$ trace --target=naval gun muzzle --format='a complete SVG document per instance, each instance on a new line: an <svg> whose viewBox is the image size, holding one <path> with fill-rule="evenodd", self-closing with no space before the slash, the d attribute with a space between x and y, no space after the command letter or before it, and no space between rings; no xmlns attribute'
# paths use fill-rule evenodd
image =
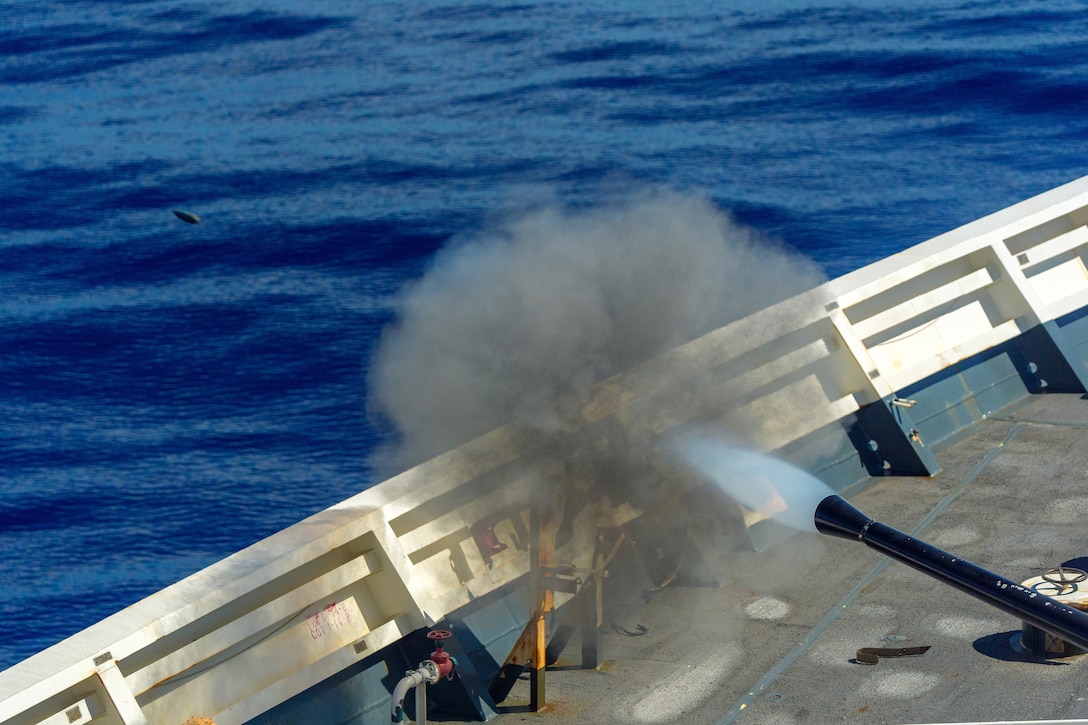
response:
<svg viewBox="0 0 1088 725"><path fill-rule="evenodd" d="M814 522L818 532L850 540L859 540L871 548L989 604L1084 650L1088 650L1088 614L1067 605L886 525L875 521L839 496L831 495L823 499L816 508Z"/></svg>

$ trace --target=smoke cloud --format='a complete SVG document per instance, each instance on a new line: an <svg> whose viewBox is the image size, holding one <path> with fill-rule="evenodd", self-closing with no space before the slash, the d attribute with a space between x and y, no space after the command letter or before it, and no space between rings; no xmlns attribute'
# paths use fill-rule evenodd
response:
<svg viewBox="0 0 1088 725"><path fill-rule="evenodd" d="M371 367L369 409L393 426L397 439L379 452L372 463L380 475L394 474L511 421L545 433L561 431L593 383L771 304L816 286L824 280L816 265L784 246L740 225L705 198L664 190L647 190L622 203L582 211L554 206L511 217L488 232L462 235L440 252L422 278L405 289L396 304L396 321L385 330Z"/></svg>

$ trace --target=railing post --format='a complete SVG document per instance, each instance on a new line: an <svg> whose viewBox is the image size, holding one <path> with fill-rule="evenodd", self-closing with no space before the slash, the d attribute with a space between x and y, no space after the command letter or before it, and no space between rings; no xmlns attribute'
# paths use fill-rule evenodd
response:
<svg viewBox="0 0 1088 725"><path fill-rule="evenodd" d="M118 667L115 659L111 657L97 667L96 673L103 686L108 697L124 725L149 725L147 720Z"/></svg>
<svg viewBox="0 0 1088 725"><path fill-rule="evenodd" d="M534 487L530 519L530 582L532 597L532 605L529 628L531 640L530 679L530 711L538 712L546 708L546 679L545 674L547 661L546 615L553 607L553 596L545 581L545 571L554 566L554 543L556 507L555 502L547 500L553 488L542 483Z"/></svg>

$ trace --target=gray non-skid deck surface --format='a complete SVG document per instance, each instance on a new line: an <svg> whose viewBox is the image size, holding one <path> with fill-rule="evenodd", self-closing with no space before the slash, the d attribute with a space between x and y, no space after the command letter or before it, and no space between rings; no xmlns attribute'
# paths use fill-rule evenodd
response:
<svg viewBox="0 0 1088 725"><path fill-rule="evenodd" d="M1019 629L1020 621L857 543L812 534L798 534L764 551L727 554L718 560L720 588L669 587L639 608L611 613L620 625L642 624L648 632L635 637L618 634L606 624L602 636L602 657L611 664L599 671L568 669L547 672L548 713L514 712L501 713L497 722L628 723L754 723L770 725L836 722L883 723L963 722L1088 717L1088 656L1045 662L1019 656L1008 642ZM1027 405L979 425L971 436L938 453L945 470L934 478L885 478L850 499L870 516L1019 582L1088 552L1088 401L1075 394L1034 397ZM875 667L852 662L858 647L930 645L923 656L883 660ZM579 650L576 637L565 658L577 662ZM527 684L519 683L511 698L527 698Z"/></svg>

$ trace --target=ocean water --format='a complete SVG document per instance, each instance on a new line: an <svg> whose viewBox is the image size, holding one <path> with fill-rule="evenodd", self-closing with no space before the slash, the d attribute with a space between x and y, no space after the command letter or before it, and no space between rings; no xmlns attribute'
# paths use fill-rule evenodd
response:
<svg viewBox="0 0 1088 725"><path fill-rule="evenodd" d="M367 457L391 432L367 412L367 368L383 328L393 319L395 297L450 240L542 199L575 209L613 202L642 187L665 187L709 199L744 224L800 250L835 276L1088 172L1088 9L1080 2L898 0L723 2L691 0L526 0L522 2L255 0L104 0L40 3L0 0L0 589L0 667L6 667L250 543L375 483ZM198 226L176 219L172 208L200 214Z"/></svg>

